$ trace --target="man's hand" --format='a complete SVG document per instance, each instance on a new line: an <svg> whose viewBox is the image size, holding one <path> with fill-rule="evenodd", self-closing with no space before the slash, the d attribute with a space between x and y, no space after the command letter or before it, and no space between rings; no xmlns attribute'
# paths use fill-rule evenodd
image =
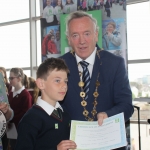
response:
<svg viewBox="0 0 150 150"><path fill-rule="evenodd" d="M62 150L75 149L76 147L76 145L74 141L68 140L64 140L60 142L57 146L57 150Z"/></svg>
<svg viewBox="0 0 150 150"><path fill-rule="evenodd" d="M103 122L104 119L108 118L107 114L105 112L101 112L97 114L98 125L99 124L101 126Z"/></svg>

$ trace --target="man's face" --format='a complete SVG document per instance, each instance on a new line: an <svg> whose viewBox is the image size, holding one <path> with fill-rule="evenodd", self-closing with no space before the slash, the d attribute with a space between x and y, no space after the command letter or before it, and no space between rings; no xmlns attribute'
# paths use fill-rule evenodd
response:
<svg viewBox="0 0 150 150"><path fill-rule="evenodd" d="M96 44L96 43L98 40L98 33L95 29L94 27L94 23L92 21L89 17L84 17L80 18L74 19L69 23L68 29L69 33L68 34L68 42L69 44L73 49L77 55L81 58L85 60L87 58L91 55L95 48Z"/></svg>

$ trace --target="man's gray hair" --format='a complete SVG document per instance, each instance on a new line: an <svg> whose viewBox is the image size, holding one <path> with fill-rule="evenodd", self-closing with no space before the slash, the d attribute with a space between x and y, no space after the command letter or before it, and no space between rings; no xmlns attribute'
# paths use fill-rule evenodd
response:
<svg viewBox="0 0 150 150"><path fill-rule="evenodd" d="M83 11L77 11L70 13L66 18L66 33L67 37L69 33L69 28L68 27L70 22L74 19L85 17L89 17L92 21L94 23L95 31L99 31L99 26L97 24L97 20L94 18L89 14Z"/></svg>

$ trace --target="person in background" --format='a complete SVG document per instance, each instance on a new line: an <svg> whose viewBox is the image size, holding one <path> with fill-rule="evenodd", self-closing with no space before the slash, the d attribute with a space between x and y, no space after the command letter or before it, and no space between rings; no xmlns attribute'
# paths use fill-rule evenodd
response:
<svg viewBox="0 0 150 150"><path fill-rule="evenodd" d="M66 0L66 5L64 7L64 13L66 14L70 14L68 13L74 12L76 7L75 8L76 3L75 5L73 0Z"/></svg>
<svg viewBox="0 0 150 150"><path fill-rule="evenodd" d="M27 89L27 90L30 94L32 97L32 104L35 104L38 96L39 94L39 89L36 84L36 80L32 77L28 77L29 85L26 89Z"/></svg>
<svg viewBox="0 0 150 150"><path fill-rule="evenodd" d="M87 10L91 11L92 9L93 11L94 1L94 0L87 0Z"/></svg>
<svg viewBox="0 0 150 150"><path fill-rule="evenodd" d="M105 0L100 0L100 9L103 9L104 1Z"/></svg>
<svg viewBox="0 0 150 150"><path fill-rule="evenodd" d="M83 11L87 11L87 0L82 0L82 9Z"/></svg>
<svg viewBox="0 0 150 150"><path fill-rule="evenodd" d="M1 72L4 78L4 80L6 87L6 91L8 95L9 93L12 89L12 87L9 82L7 76L6 69L4 67L0 67L0 74Z"/></svg>
<svg viewBox="0 0 150 150"><path fill-rule="evenodd" d="M79 3L78 10L82 10L82 0L80 0Z"/></svg>
<svg viewBox="0 0 150 150"><path fill-rule="evenodd" d="M0 97L4 97L2 98L0 98L0 111L2 111L2 112L5 116L6 117L6 121L8 122L13 118L14 114L13 110L11 109L9 104L8 99L5 100L5 103L3 98L6 97L6 99L8 95L6 90L6 86L5 83L6 79L4 77L4 72L2 72L0 70L0 88L1 86L0 91ZM0 137L0 150L7 150L8 146L8 140L6 134L6 132L1 139ZM6 69L2 67L1 66L0 68L2 68L3 71Z"/></svg>
<svg viewBox="0 0 150 150"><path fill-rule="evenodd" d="M56 36L52 35L51 34L50 39L48 42L48 54L57 54L58 52L57 47L55 41L55 37Z"/></svg>
<svg viewBox="0 0 150 150"><path fill-rule="evenodd" d="M103 48L106 50L119 50L121 49L120 46L122 42L120 34L121 33L116 30L116 24L113 22L109 22L106 27L106 31L104 35L102 37Z"/></svg>
<svg viewBox="0 0 150 150"><path fill-rule="evenodd" d="M15 87L14 88L12 92L10 92L8 98L10 105L14 112L14 118L9 122L14 124L16 128L17 129L19 121L21 120L23 116L27 111L28 109L32 107L32 98L29 92L25 89L24 85L27 85L28 81L27 76L24 74L22 69L20 68L12 68L10 71L10 75L9 79L11 86ZM16 139L10 139L10 145L12 150L14 150L15 145L16 143ZM11 125L10 126L11 128Z"/></svg>
<svg viewBox="0 0 150 150"><path fill-rule="evenodd" d="M49 58L43 62L39 67L37 71L37 76L36 83L38 87L41 91L41 97L38 97L36 104L26 113L19 124L18 129L18 134L17 143L15 149L16 150L62 150L75 149L76 145L73 141L69 140L70 124L70 118L69 114L64 111L58 102L63 100L65 95L66 95L67 89L67 81L68 83L67 75L69 71L66 65L62 59L58 58Z"/></svg>
<svg viewBox="0 0 150 150"><path fill-rule="evenodd" d="M98 121L98 125L102 125L104 119L123 112L124 114L125 121L128 121L133 114L134 110L132 103L132 94L129 83L127 72L125 66L124 59L113 54L109 52L96 47L96 43L98 42L98 36L99 32L97 22L98 21L87 13L82 11L76 11L68 15L66 21L66 33L69 45L73 48L71 51L60 57L64 59L70 71L68 78L68 91L62 103L63 109L70 114L72 120L89 121ZM125 147L117 149L120 150L125 150Z"/></svg>
<svg viewBox="0 0 150 150"><path fill-rule="evenodd" d="M60 42L60 31L58 29L56 32L56 40L55 41L58 53L61 53Z"/></svg>
<svg viewBox="0 0 150 150"><path fill-rule="evenodd" d="M93 9L96 10L97 8L97 0L94 0L94 2Z"/></svg>
<svg viewBox="0 0 150 150"><path fill-rule="evenodd" d="M54 31L52 28L47 35L43 38L42 45L42 49L41 47L42 53L41 51L42 55L42 63L46 58L47 60L47 56L48 44L49 41L51 36L54 35Z"/></svg>
<svg viewBox="0 0 150 150"><path fill-rule="evenodd" d="M63 9L62 0L57 0L57 4L54 9L55 9L55 13L58 23L59 25L60 23L60 15L63 14Z"/></svg>
<svg viewBox="0 0 150 150"><path fill-rule="evenodd" d="M54 21L54 9L52 5L51 7L51 0L47 0L47 6L44 8L42 17L45 18L47 23L50 23Z"/></svg>
<svg viewBox="0 0 150 150"><path fill-rule="evenodd" d="M101 9L100 8L100 0L97 0L97 10Z"/></svg>
<svg viewBox="0 0 150 150"><path fill-rule="evenodd" d="M110 8L111 8L111 4L110 0L104 0L104 4L105 10L107 13L107 17L111 18L109 17L111 17L111 13Z"/></svg>

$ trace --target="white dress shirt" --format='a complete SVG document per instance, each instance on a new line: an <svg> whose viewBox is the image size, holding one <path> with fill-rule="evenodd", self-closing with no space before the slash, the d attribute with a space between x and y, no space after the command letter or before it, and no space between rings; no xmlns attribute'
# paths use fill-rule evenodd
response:
<svg viewBox="0 0 150 150"><path fill-rule="evenodd" d="M84 61L87 61L85 62L89 63L88 68L90 75L90 79L92 77L92 73L95 60L95 57L97 49L95 46L95 49L91 55L85 60ZM75 54L76 60L77 60L77 64L79 64L78 67L79 71L83 72L83 69L79 62L82 61L83 61L81 58Z"/></svg>
<svg viewBox="0 0 150 150"><path fill-rule="evenodd" d="M55 107L54 107L47 102L41 99L41 96L39 96L37 100L36 105L37 105L43 108L48 115L51 115L55 108L55 111L58 107L59 108L63 111L63 109L60 105L59 102L56 102L56 103Z"/></svg>

